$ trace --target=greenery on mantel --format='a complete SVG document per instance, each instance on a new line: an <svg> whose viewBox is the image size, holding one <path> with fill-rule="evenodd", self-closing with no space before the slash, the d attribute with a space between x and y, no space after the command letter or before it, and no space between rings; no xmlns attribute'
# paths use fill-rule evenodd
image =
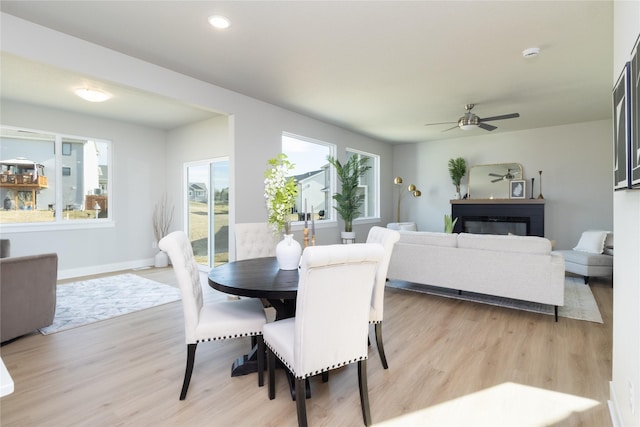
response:
<svg viewBox="0 0 640 427"><path fill-rule="evenodd" d="M461 157L454 159L450 159L448 163L448 168L449 172L452 182L455 186L457 193L460 193L460 185L462 179L466 173L467 167L465 159Z"/></svg>

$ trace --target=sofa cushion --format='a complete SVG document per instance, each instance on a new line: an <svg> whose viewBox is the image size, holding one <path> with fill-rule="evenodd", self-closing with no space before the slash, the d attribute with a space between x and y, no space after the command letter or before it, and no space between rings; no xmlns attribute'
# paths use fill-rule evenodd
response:
<svg viewBox="0 0 640 427"><path fill-rule="evenodd" d="M597 254L572 250L560 250L558 251L553 251L553 253L558 253L563 255L565 262L569 262L583 265L598 266L613 266L613 257L609 255L601 254Z"/></svg>
<svg viewBox="0 0 640 427"><path fill-rule="evenodd" d="M434 232L416 232L399 230L400 238L399 243L417 244L421 244L433 246L448 247L456 247L457 243L457 234Z"/></svg>
<svg viewBox="0 0 640 427"><path fill-rule="evenodd" d="M477 249L507 252L511 252L533 254L549 254L551 250L551 244L549 240L543 237L531 236L518 236L498 235L482 234L460 233L457 240L459 248Z"/></svg>

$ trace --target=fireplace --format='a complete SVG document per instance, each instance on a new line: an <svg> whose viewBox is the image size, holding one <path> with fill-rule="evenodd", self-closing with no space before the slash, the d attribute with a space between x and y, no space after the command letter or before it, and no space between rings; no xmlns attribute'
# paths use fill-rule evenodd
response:
<svg viewBox="0 0 640 427"><path fill-rule="evenodd" d="M459 218L454 228L454 232L464 232L478 234L505 234L530 235L544 237L544 199L520 199L514 200L492 199L480 200L469 199L465 200L452 200L452 218Z"/></svg>
<svg viewBox="0 0 640 427"><path fill-rule="evenodd" d="M512 234L520 235L524 236L529 235L530 221L528 217L515 217L493 216L481 216L477 217L469 216L465 216L462 220L462 231L466 233L481 234L499 234L503 235Z"/></svg>

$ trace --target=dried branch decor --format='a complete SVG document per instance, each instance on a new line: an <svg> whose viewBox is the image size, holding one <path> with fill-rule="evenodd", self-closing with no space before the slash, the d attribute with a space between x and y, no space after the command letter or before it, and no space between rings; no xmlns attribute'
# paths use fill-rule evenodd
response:
<svg viewBox="0 0 640 427"><path fill-rule="evenodd" d="M171 223L172 223L174 211L174 207L169 205L167 201L167 195L163 194L161 200L155 205L153 217L153 229L156 240L159 241L168 234Z"/></svg>

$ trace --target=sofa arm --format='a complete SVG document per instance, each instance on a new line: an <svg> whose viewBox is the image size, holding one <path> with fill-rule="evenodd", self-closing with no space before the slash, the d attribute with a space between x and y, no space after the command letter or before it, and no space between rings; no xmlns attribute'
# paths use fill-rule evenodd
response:
<svg viewBox="0 0 640 427"><path fill-rule="evenodd" d="M31 256L0 258L0 296L1 312L0 341L6 341L28 333L52 323L55 315L58 259L57 254L52 253Z"/></svg>

